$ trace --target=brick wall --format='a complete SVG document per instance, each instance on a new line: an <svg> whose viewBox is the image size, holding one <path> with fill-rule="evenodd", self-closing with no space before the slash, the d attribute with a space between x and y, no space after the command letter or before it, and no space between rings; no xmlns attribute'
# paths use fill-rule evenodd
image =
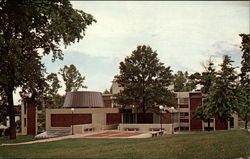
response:
<svg viewBox="0 0 250 159"><path fill-rule="evenodd" d="M165 124L171 124L171 114L169 113L163 113L162 116L162 123ZM159 119L159 121L160 121L160 120Z"/></svg>
<svg viewBox="0 0 250 159"><path fill-rule="evenodd" d="M190 127L191 131L201 131L202 129L202 121L200 120L193 119L193 114L195 113L196 109L198 106L202 106L202 98L201 93L190 93Z"/></svg>
<svg viewBox="0 0 250 159"><path fill-rule="evenodd" d="M104 100L104 104L106 108L111 108L112 106L112 100Z"/></svg>
<svg viewBox="0 0 250 159"><path fill-rule="evenodd" d="M28 104L27 107L27 135L35 135L36 133L36 107L32 104Z"/></svg>
<svg viewBox="0 0 250 159"><path fill-rule="evenodd" d="M224 123L218 120L215 120L215 130L227 130L227 125L226 123L226 127Z"/></svg>
<svg viewBox="0 0 250 159"><path fill-rule="evenodd" d="M153 113L146 113L145 116L145 122L144 123L153 123ZM137 123L143 123L143 117L143 113L138 113L137 116Z"/></svg>
<svg viewBox="0 0 250 159"><path fill-rule="evenodd" d="M122 123L121 122L121 114L119 113L109 113L107 114L106 115L106 121L107 125L116 124Z"/></svg>
<svg viewBox="0 0 250 159"><path fill-rule="evenodd" d="M51 126L54 127L69 127L73 124L72 123L75 125L82 124L88 124L92 123L92 114L73 114L73 118L72 119L72 114L51 114Z"/></svg>

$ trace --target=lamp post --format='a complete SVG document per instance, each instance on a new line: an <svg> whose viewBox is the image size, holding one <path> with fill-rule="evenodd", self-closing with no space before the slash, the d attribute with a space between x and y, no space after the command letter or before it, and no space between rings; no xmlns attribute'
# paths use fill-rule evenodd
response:
<svg viewBox="0 0 250 159"><path fill-rule="evenodd" d="M169 108L171 109L171 117L172 129L172 134L174 134L173 127L173 113L174 107Z"/></svg>
<svg viewBox="0 0 250 159"><path fill-rule="evenodd" d="M160 123L161 129L160 127L161 133L162 135L162 112L164 108L161 104L159 107L160 111Z"/></svg>
<svg viewBox="0 0 250 159"><path fill-rule="evenodd" d="M71 113L72 111L71 118L71 122L72 132L72 136L74 134L73 129L73 116L74 108L71 108Z"/></svg>

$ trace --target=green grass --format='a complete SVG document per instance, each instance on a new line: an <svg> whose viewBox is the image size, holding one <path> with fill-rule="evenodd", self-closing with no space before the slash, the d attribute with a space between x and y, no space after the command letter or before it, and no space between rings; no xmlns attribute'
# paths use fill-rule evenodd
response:
<svg viewBox="0 0 250 159"><path fill-rule="evenodd" d="M15 143L26 142L35 140L33 135L18 135L16 138L16 140L11 140L10 141L9 136L1 136L0 139L0 144L5 143Z"/></svg>
<svg viewBox="0 0 250 159"><path fill-rule="evenodd" d="M0 157L30 158L41 157L46 158L50 158L54 157L58 158L62 157L69 158L75 157L82 158L141 158L145 159L150 158L196 159L209 159L213 158L220 159L233 159L241 157L245 157L246 158L250 156L250 134L244 130L231 130L227 131L203 132L190 134L168 135L160 137L141 139L70 139L52 142L27 145L11 146L0 146Z"/></svg>

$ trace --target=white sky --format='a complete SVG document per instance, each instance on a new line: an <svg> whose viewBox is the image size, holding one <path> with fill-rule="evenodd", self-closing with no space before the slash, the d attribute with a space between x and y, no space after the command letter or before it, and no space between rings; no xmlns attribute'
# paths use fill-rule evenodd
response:
<svg viewBox="0 0 250 159"><path fill-rule="evenodd" d="M220 63L221 59L224 54L229 54L235 62L235 65L240 66L241 55L239 47L241 40L238 34L243 33L249 33L249 2L226 1L224 2L209 2L183 1L179 2L173 1L110 1L71 1L73 8L80 9L88 13L92 14L97 21L87 28L85 37L78 43L73 44L64 50L64 60L51 63L51 57L45 57L43 60L47 67L47 72L56 72L66 64L74 64L86 78L85 83L88 87L88 90L103 92L105 88L109 89L114 75L119 74L119 63L134 50L136 49L137 45L148 45L157 51L160 59L166 66L170 66L175 73L178 70L187 71L191 73L202 70L201 62L206 61L210 56L214 57L215 62ZM63 93L64 88L59 91Z"/></svg>

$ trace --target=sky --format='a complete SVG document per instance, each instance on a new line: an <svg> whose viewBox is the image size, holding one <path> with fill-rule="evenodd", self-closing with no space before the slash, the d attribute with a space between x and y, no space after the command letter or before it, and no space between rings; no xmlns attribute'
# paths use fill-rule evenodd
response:
<svg viewBox="0 0 250 159"><path fill-rule="evenodd" d="M84 12L92 14L97 21L88 27L85 33L85 37L79 42L67 47L65 50L62 45L64 56L64 61L58 60L52 64L52 56L45 56L43 59L48 73L53 72L57 72L65 65L74 64L80 72L86 79L83 83L89 88L80 90L98 91L102 92L111 87L113 77L119 73L119 63L134 50L139 45L149 45L153 50L157 50L158 56L161 62L170 67L175 73L179 70L186 71L190 73L203 71L202 63L212 57L217 66L222 60L223 55L227 54L231 56L234 61L234 66L240 66L241 56L240 47L241 39L238 34L243 33L249 33L249 2L232 1L218 2L220 1L213 2L205 1L201 2L191 1L183 1L179 2L175 1L77 1L71 1L73 8L83 10ZM59 90L60 94L64 93L65 86ZM19 95L15 94L15 104ZM62 77L58 77L62 82Z"/></svg>

